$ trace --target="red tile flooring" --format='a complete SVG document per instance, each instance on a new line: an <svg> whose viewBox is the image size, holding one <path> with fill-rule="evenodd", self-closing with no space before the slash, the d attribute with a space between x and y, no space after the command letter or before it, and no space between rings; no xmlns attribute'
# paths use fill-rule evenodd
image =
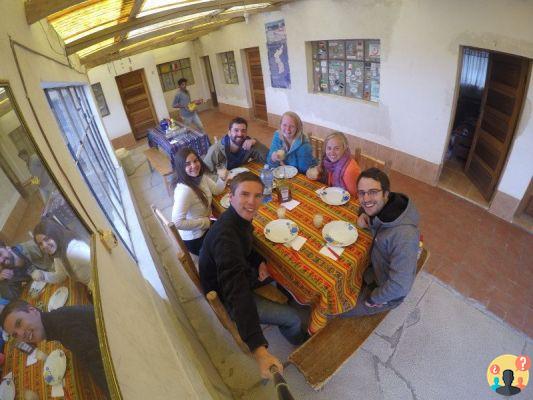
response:
<svg viewBox="0 0 533 400"><path fill-rule="evenodd" d="M391 175L392 190L405 193L413 199L421 215L421 230L425 243L431 253L426 270L465 296L473 298L483 304L492 312L529 336L533 338L533 298L531 291L533 280L533 236L513 225L494 216L487 211L437 187L433 187L404 175L393 171ZM227 132L227 124L233 117L210 109L200 114L207 132L220 138ZM265 123L258 121L250 121L248 133L269 146L274 130Z"/></svg>

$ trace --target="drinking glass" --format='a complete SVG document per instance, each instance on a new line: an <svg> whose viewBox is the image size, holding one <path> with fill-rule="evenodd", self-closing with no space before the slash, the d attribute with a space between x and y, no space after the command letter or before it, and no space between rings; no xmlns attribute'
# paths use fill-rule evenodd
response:
<svg viewBox="0 0 533 400"><path fill-rule="evenodd" d="M285 218L286 210L286 208L282 206L278 208L277 208L276 212L279 219L281 219Z"/></svg>
<svg viewBox="0 0 533 400"><path fill-rule="evenodd" d="M316 228L320 228L323 224L324 220L324 216L321 214L315 214L313 218L313 223Z"/></svg>
<svg viewBox="0 0 533 400"><path fill-rule="evenodd" d="M224 180L227 178L228 172L225 163L218 163L216 166L217 175L222 179Z"/></svg>

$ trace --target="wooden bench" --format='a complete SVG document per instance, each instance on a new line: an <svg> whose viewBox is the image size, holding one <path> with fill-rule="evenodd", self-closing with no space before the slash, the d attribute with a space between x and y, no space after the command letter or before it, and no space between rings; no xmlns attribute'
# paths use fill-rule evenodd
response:
<svg viewBox="0 0 533 400"><path fill-rule="evenodd" d="M321 389L332 376L363 343L387 315L389 311L368 316L342 319L338 318L329 321L327 325L291 354L288 360L297 367L311 386L316 390ZM417 263L417 274L423 267L429 257L429 253L424 247Z"/></svg>
<svg viewBox="0 0 533 400"><path fill-rule="evenodd" d="M146 156L151 171L156 170L161 176L168 194L172 197L172 191L171 186L167 179L168 176L172 176L174 172L169 158L163 153L156 148L150 148L144 151L144 155Z"/></svg>

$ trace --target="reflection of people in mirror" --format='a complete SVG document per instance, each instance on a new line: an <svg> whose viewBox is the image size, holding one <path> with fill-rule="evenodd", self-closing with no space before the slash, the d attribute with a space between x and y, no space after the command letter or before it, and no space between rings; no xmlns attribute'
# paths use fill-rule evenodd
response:
<svg viewBox="0 0 533 400"><path fill-rule="evenodd" d="M36 270L48 270L52 268L52 262L47 256L43 255L33 241L24 242L13 246L9 246L4 242L0 240L0 297L10 300L20 297L22 282L26 282L30 280L30 274Z"/></svg>
<svg viewBox="0 0 533 400"><path fill-rule="evenodd" d="M44 203L47 202L52 192L57 189L54 183L50 177L48 172L39 157L36 153L29 154L27 150L21 150L18 155L26 164L31 175L30 182L34 183L39 185L39 190Z"/></svg>
<svg viewBox="0 0 533 400"><path fill-rule="evenodd" d="M55 221L49 218L43 218L39 224L35 227L33 233L35 241L43 253L47 254L54 258L54 263L55 271L34 271L31 275L34 280L55 283L59 283L65 280L69 276L74 280L91 287L92 275L90 247L73 232L65 228Z"/></svg>
<svg viewBox="0 0 533 400"><path fill-rule="evenodd" d="M17 341L36 345L45 340L50 341L55 340L60 342L65 348L69 349L80 363L89 370L95 382L104 392L108 393L108 388L101 356L93 306L89 305L62 307L50 312L42 312L23 300L16 300L5 306L0 316L0 322L3 329Z"/></svg>

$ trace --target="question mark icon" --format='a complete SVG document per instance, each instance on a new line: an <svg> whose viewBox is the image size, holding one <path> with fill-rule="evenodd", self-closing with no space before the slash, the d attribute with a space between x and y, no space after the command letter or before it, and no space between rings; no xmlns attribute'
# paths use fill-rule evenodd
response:
<svg viewBox="0 0 533 400"><path fill-rule="evenodd" d="M531 359L526 355L519 355L516 360L515 363L517 370L521 371L525 371L529 369L531 365Z"/></svg>
<svg viewBox="0 0 533 400"><path fill-rule="evenodd" d="M500 369L499 365L495 364L493 364L490 368L491 373L495 375L497 375L499 373Z"/></svg>

